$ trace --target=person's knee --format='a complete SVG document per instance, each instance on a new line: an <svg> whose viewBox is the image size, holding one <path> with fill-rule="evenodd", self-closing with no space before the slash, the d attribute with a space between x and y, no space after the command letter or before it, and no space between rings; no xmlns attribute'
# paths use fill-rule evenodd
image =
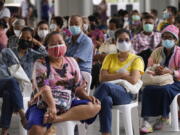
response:
<svg viewBox="0 0 180 135"><path fill-rule="evenodd" d="M99 112L101 109L101 105L99 104L94 104L90 102L88 104L88 115L92 117L96 116Z"/></svg>
<svg viewBox="0 0 180 135"><path fill-rule="evenodd" d="M14 78L11 78L7 80L7 84L10 84L7 86L13 86L18 85L18 81Z"/></svg>
<svg viewBox="0 0 180 135"><path fill-rule="evenodd" d="M101 102L102 106L112 106L113 104L112 98L109 96L106 97L105 96Z"/></svg>
<svg viewBox="0 0 180 135"><path fill-rule="evenodd" d="M106 83L101 83L99 87L95 90L94 96L98 98L99 98L103 95L101 94L106 91L108 87L108 83L104 82Z"/></svg>

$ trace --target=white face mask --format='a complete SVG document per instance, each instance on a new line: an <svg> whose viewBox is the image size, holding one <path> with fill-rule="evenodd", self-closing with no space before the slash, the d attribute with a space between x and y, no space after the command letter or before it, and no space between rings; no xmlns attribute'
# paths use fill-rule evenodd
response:
<svg viewBox="0 0 180 135"><path fill-rule="evenodd" d="M131 50L131 42L125 42L127 41L119 42L117 40L116 46L117 44L117 49L121 52L127 52Z"/></svg>
<svg viewBox="0 0 180 135"><path fill-rule="evenodd" d="M50 31L56 31L57 27L57 25L55 24L50 24Z"/></svg>
<svg viewBox="0 0 180 135"><path fill-rule="evenodd" d="M49 32L49 30L38 30L38 36L42 39L44 39Z"/></svg>
<svg viewBox="0 0 180 135"><path fill-rule="evenodd" d="M83 24L83 29L84 31L88 31L89 25L87 24Z"/></svg>
<svg viewBox="0 0 180 135"><path fill-rule="evenodd" d="M17 38L18 37L19 37L21 33L21 31L19 30L15 30L14 28L14 32Z"/></svg>

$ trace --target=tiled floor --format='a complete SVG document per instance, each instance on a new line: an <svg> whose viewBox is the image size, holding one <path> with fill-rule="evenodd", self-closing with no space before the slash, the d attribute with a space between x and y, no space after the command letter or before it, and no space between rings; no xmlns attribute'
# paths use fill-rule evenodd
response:
<svg viewBox="0 0 180 135"><path fill-rule="evenodd" d="M19 135L19 117L17 115L13 115L12 122L10 130L10 135ZM100 135L99 131L98 133L99 129L99 122L98 117L95 122L92 125L88 126L88 128L87 135ZM154 133L148 134L146 135L180 135L180 132L170 132L168 131L169 127L169 125L166 127L165 127L163 131L155 131ZM123 125L123 124L122 122L121 127L120 135L125 135ZM1 106L1 102L2 102L0 99L0 108ZM152 123L154 120L155 119L152 119ZM140 111L140 106L139 109Z"/></svg>
<svg viewBox="0 0 180 135"><path fill-rule="evenodd" d="M10 131L10 135L19 135L19 129L18 131L19 127L19 123L18 120L19 120L17 116L14 115L12 121L12 123ZM99 127L99 123L98 118L92 125L88 126L88 132L87 130L88 134L86 135L100 135L99 131L98 133ZM176 132L162 131L156 131L156 132L149 134L146 135L180 135L180 132ZM121 127L121 130L120 135L125 135L123 127ZM169 126L168 126L163 130L168 130Z"/></svg>

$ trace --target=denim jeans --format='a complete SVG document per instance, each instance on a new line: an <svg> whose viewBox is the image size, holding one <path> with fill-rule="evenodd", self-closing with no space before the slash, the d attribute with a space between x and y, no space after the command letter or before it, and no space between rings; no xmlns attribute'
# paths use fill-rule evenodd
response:
<svg viewBox="0 0 180 135"><path fill-rule="evenodd" d="M132 101L132 97L131 94L127 93L124 87L123 87L119 85L108 83L102 83L95 91L95 97L97 97L101 102L101 110L99 114L100 122L100 132L105 133L111 133L112 123L112 106L114 105L118 105L127 104L131 102Z"/></svg>
<svg viewBox="0 0 180 135"><path fill-rule="evenodd" d="M16 79L12 78L8 78L6 79L0 79L0 97L4 98L3 99L3 102L1 110L0 127L3 128L9 128L10 126L12 115L15 110L15 112L21 109L23 109L23 99L19 86L19 84Z"/></svg>

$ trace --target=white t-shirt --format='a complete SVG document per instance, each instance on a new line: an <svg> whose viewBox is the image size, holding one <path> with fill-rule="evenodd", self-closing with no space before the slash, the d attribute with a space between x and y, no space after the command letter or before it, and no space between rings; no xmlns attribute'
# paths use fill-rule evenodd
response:
<svg viewBox="0 0 180 135"><path fill-rule="evenodd" d="M0 19L5 18L3 17L7 17L10 18L11 16L10 10L9 9L4 7L1 11L0 9Z"/></svg>

